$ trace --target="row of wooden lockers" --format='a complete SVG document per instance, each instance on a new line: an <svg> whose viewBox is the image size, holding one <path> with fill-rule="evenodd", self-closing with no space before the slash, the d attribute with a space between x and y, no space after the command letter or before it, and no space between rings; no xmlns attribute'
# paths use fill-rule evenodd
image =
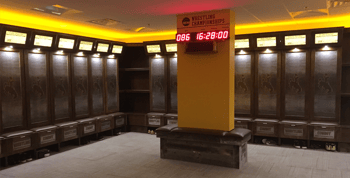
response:
<svg viewBox="0 0 350 178"><path fill-rule="evenodd" d="M320 141L337 142L350 143L350 139L348 136L350 133L350 126L341 126L336 123L328 122L311 122L291 120L283 120L281 121L273 119L263 119L239 118L235 118L235 128L246 128L251 130L253 136L276 137L281 138L294 139L311 140Z"/></svg>
<svg viewBox="0 0 350 178"><path fill-rule="evenodd" d="M58 144L58 148L60 147L60 143L63 142L76 139L79 139L79 146L80 144L80 139L83 137L107 131L113 131L113 129L120 128L124 127L127 123L127 118L126 114L122 113L115 113L113 114L100 116L91 118L87 118L75 121L67 122L62 123L54 125L50 125L42 127L34 128L30 130L23 130L4 134L0 136L0 158L32 150L36 151L37 149L45 147L52 145Z"/></svg>
<svg viewBox="0 0 350 178"><path fill-rule="evenodd" d="M291 119L319 121L340 122L342 78L342 48L330 48L323 50L310 50L284 51L257 52L235 55L235 114L240 117L269 118Z"/></svg>
<svg viewBox="0 0 350 178"><path fill-rule="evenodd" d="M17 50L19 49L0 50L1 94L1 103L2 111L0 116L1 126L1 133L5 133L63 122L111 113L118 112L119 108L118 79L118 60L114 58L110 58L106 56L83 55L67 53L58 53L45 51Z"/></svg>

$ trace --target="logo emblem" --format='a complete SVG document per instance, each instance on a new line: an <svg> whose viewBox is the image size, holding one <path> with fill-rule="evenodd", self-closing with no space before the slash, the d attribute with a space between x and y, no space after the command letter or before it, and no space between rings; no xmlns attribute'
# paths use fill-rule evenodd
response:
<svg viewBox="0 0 350 178"><path fill-rule="evenodd" d="M185 17L182 22L183 26L188 26L190 23L190 19L186 17Z"/></svg>

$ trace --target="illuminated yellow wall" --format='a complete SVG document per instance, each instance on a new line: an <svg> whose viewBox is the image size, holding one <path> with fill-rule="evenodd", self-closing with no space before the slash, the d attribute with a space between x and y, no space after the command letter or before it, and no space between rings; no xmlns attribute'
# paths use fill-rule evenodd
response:
<svg viewBox="0 0 350 178"><path fill-rule="evenodd" d="M178 43L178 123L178 127L197 128L228 131L234 129L234 20L231 23L230 40L217 43L218 53L186 54L185 51L185 43ZM231 19L234 19L234 13L231 11L232 15Z"/></svg>

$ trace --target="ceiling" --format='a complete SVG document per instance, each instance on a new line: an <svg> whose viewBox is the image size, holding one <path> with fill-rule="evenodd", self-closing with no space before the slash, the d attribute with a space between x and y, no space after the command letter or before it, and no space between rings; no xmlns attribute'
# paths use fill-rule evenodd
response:
<svg viewBox="0 0 350 178"><path fill-rule="evenodd" d="M23 12L34 13L38 15L46 16L49 14L38 11L32 9L36 8L43 9L48 6L57 5L54 7L59 7L65 11L60 15L50 14L51 18L62 20L72 20L91 24L92 22L97 23L101 28L114 29L121 32L132 33L158 32L161 31L176 31L176 14L190 12L219 9L224 9L231 8L236 14L236 25L253 24L261 24L280 21L292 21L305 18L317 16L322 17L330 17L338 15L350 13L350 0L214 0L125 0L0 0L0 4L4 7L20 10Z"/></svg>

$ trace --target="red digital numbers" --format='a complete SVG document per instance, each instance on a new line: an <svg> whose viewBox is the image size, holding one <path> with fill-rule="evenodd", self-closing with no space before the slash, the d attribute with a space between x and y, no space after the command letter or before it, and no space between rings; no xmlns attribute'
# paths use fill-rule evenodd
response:
<svg viewBox="0 0 350 178"><path fill-rule="evenodd" d="M181 42L190 41L190 33L186 33L188 34L177 34L176 36L176 40L177 42Z"/></svg>
<svg viewBox="0 0 350 178"><path fill-rule="evenodd" d="M196 33L196 37L195 39L191 39L191 35L190 33L178 34L176 36L176 41L179 42L197 41L201 41L206 40L204 41L211 40L225 40L229 38L229 31L227 30L223 31L219 31L205 32L200 32Z"/></svg>
<svg viewBox="0 0 350 178"><path fill-rule="evenodd" d="M200 41L205 40L223 40L228 39L229 35L229 32L227 31L217 31L219 32L214 31L212 32L203 32L197 33L196 40Z"/></svg>

